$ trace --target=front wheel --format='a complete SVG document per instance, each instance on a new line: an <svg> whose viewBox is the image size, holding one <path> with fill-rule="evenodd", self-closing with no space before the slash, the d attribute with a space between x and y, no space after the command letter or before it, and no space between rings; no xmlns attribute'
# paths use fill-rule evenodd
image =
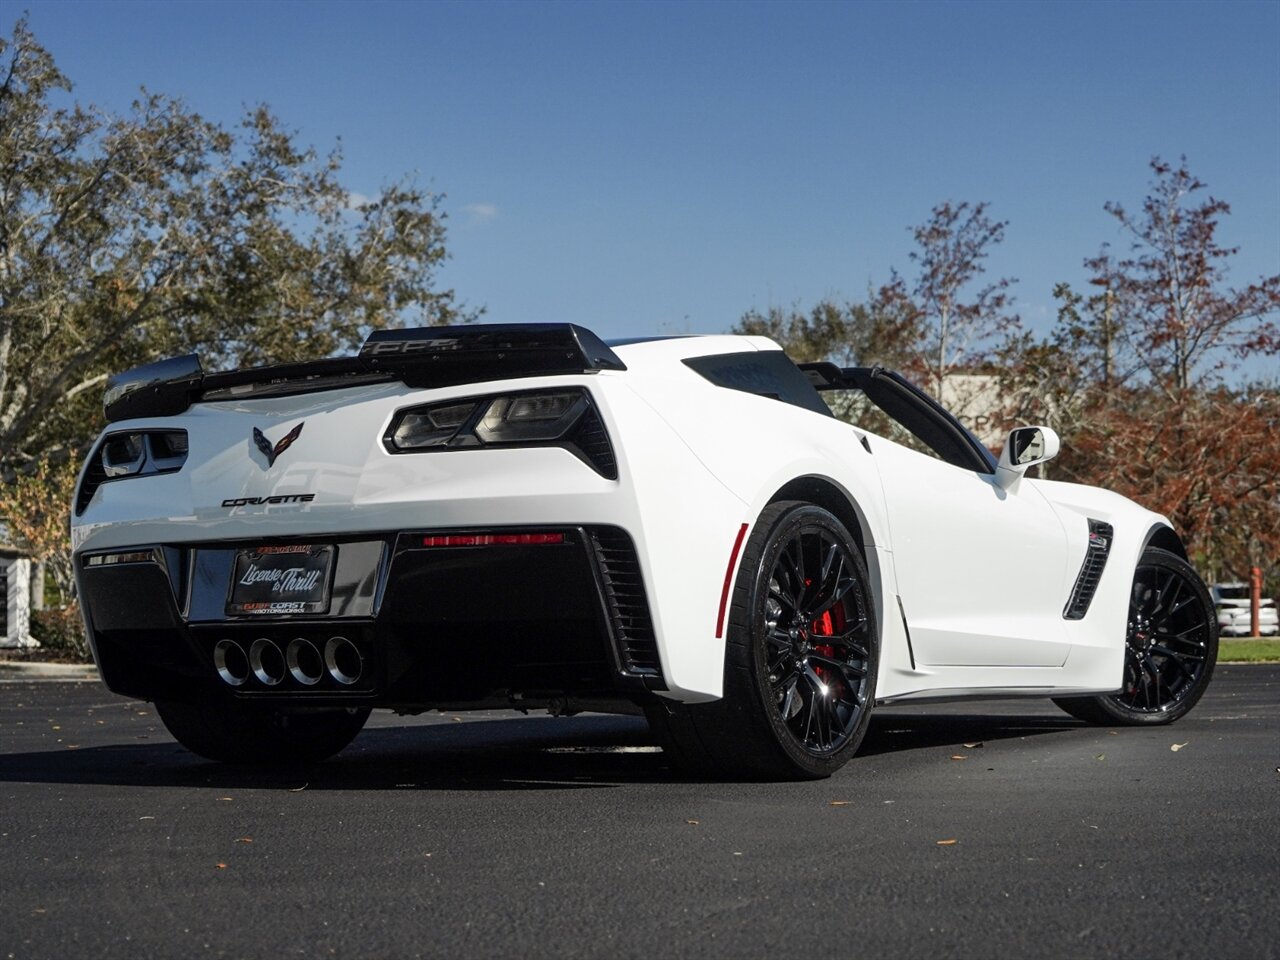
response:
<svg viewBox="0 0 1280 960"><path fill-rule="evenodd" d="M709 704L664 703L649 710L650 722L677 765L695 773L778 779L803 779L830 776L854 754L865 733L873 703L878 650L876 620L865 561L850 533L833 514L815 505L784 501L764 509L744 550L729 609L723 699Z"/></svg>
<svg viewBox="0 0 1280 960"><path fill-rule="evenodd" d="M159 716L175 739L190 751L208 759L225 763L298 765L316 763L337 753L347 746L362 729L370 714L369 708L338 709L319 711L286 711L259 704L227 699L194 704L158 700L155 705Z"/></svg>
<svg viewBox="0 0 1280 960"><path fill-rule="evenodd" d="M1215 609L1207 588L1190 564L1173 553L1154 547L1145 550L1135 571L1129 607L1123 686L1118 694L1089 697L1057 698L1053 701L1072 716L1098 725L1155 725L1171 723L1188 713L1203 694L1213 672L1218 650L1218 636Z"/></svg>

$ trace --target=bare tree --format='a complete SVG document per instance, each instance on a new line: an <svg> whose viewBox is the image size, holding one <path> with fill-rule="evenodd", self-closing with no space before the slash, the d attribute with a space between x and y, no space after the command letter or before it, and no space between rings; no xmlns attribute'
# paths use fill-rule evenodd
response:
<svg viewBox="0 0 1280 960"><path fill-rule="evenodd" d="M1185 391L1201 378L1211 378L1246 355L1280 353L1280 330L1274 320L1280 308L1280 274L1263 278L1240 289L1227 285L1227 262L1239 249L1224 247L1215 239L1221 217L1230 213L1230 205L1209 195L1198 206L1195 202L1207 186L1190 172L1184 156L1176 167L1156 157L1150 163L1154 178L1139 215L1132 215L1118 202L1104 205L1132 239L1128 256L1115 259L1107 252L1086 262L1096 279L1113 297L1118 321L1129 329L1153 381L1174 391Z"/></svg>
<svg viewBox="0 0 1280 960"><path fill-rule="evenodd" d="M919 346L920 362L936 395L941 397L945 381L955 366L974 366L990 360L997 338L1019 323L1016 315L1011 312L1010 289L1015 280L1007 277L983 284L984 262L992 247L1002 242L1007 222L993 220L987 215L988 203L947 202L935 206L928 221L911 229L918 248L909 255L918 266L918 275L911 289L896 274L882 290L879 299L885 306L911 304L918 313L922 335Z"/></svg>

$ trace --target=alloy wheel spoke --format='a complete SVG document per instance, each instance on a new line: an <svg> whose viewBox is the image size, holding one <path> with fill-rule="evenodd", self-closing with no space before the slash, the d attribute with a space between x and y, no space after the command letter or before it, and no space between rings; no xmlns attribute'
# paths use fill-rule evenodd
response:
<svg viewBox="0 0 1280 960"><path fill-rule="evenodd" d="M866 676L866 671L854 664L832 657L817 653L811 652L807 656L812 661L816 661L823 665L839 671L845 675L846 679L851 678L859 680Z"/></svg>
<svg viewBox="0 0 1280 960"><path fill-rule="evenodd" d="M816 605L811 614L815 619L835 607L856 584L855 580L850 577L836 583L829 596L820 594L820 599L815 600Z"/></svg>
<svg viewBox="0 0 1280 960"><path fill-rule="evenodd" d="M780 713L784 723L790 719L797 695L798 678L794 678L788 687L787 687Z"/></svg>
<svg viewBox="0 0 1280 960"><path fill-rule="evenodd" d="M1197 676L1197 672L1189 667L1182 657L1175 653L1157 645L1153 645L1151 652L1155 654L1165 656L1166 662L1174 664L1185 676L1189 680L1195 680Z"/></svg>
<svg viewBox="0 0 1280 960"><path fill-rule="evenodd" d="M1184 661L1189 660L1203 662L1205 658L1196 654L1182 653L1174 650L1162 644L1155 644L1151 647L1152 652L1166 657L1180 664Z"/></svg>
<svg viewBox="0 0 1280 960"><path fill-rule="evenodd" d="M818 578L816 587L812 589L807 599L806 607L815 618L834 605L838 598L832 599L840 585L840 576L844 568L844 560L838 544L832 542L823 555L821 573Z"/></svg>
<svg viewBox="0 0 1280 960"><path fill-rule="evenodd" d="M1158 604L1155 612L1160 612L1162 620L1167 618L1172 610L1177 599L1181 592L1183 584L1181 578L1174 578L1170 573L1164 587L1159 590L1158 597ZM1165 591L1172 588L1172 594L1166 598Z"/></svg>

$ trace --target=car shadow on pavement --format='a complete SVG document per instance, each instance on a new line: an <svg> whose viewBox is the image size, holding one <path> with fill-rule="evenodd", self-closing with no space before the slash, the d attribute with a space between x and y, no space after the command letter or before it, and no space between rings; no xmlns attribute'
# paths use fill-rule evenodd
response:
<svg viewBox="0 0 1280 960"><path fill-rule="evenodd" d="M0 781L130 786L250 788L298 790L545 790L610 788L630 783L681 783L695 780L670 767L642 718L585 715L573 718L528 717L370 726L338 757L310 767L266 769L206 762L173 742L113 744L52 751L0 754ZM1040 735L1082 727L1068 718L894 713L874 716L858 756L891 754Z"/></svg>

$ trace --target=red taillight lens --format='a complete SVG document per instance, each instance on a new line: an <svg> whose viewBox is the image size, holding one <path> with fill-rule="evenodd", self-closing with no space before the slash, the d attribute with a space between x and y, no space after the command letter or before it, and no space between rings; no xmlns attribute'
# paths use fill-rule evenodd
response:
<svg viewBox="0 0 1280 960"><path fill-rule="evenodd" d="M423 547L456 547L502 545L548 545L564 543L564 533L513 533L511 534L461 534L424 536L422 543Z"/></svg>

